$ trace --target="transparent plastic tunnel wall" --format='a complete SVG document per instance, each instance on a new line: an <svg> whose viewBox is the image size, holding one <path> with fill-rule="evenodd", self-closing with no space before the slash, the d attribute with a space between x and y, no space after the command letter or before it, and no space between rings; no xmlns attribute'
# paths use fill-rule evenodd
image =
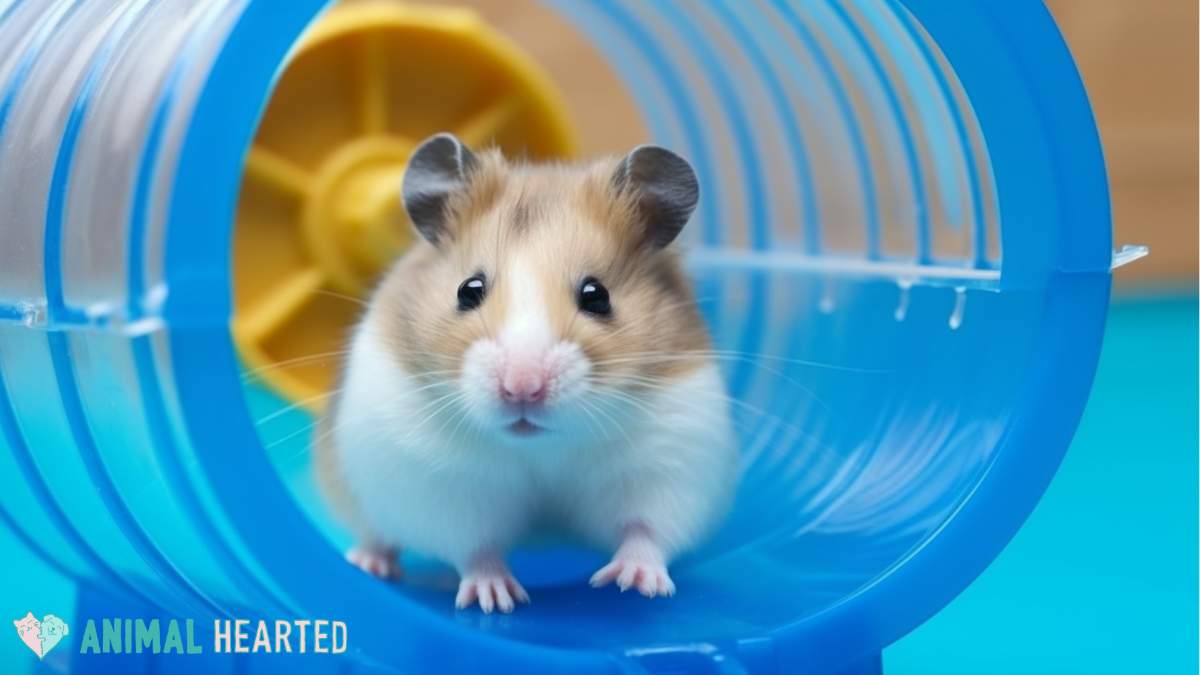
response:
<svg viewBox="0 0 1200 675"><path fill-rule="evenodd" d="M230 325L233 224L247 149L288 51L325 7L321 0L176 2L84 0L0 1L0 519L49 564L79 583L80 604L96 615L269 618L331 617L349 622L350 651L324 660L252 658L248 667L208 654L196 672L338 671L343 672L878 672L881 650L941 609L993 559L1032 509L1063 457L1087 397L1102 337L1113 261L1106 176L1093 118L1073 62L1047 10L1035 1L841 0L658 3L554 0L548 4L594 42L636 100L653 139L693 160L704 194L686 244L701 303L725 362L742 444L743 479L732 516L717 537L675 567L679 596L658 602L592 590L572 559L526 553L521 561L536 586L534 604L502 619L453 610L449 591L376 581L350 566L280 478L248 410ZM77 655L70 664L78 673L101 667Z"/></svg>

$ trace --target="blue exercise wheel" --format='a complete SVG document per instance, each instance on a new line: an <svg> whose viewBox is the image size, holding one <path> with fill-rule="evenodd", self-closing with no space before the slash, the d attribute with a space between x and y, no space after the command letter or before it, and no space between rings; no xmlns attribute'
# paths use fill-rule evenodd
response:
<svg viewBox="0 0 1200 675"><path fill-rule="evenodd" d="M534 603L505 618L452 610L451 592L429 584L383 584L346 564L312 494L302 437L284 457L263 438L231 331L233 234L246 155L283 64L326 1L0 0L0 518L29 547L79 585L80 615L340 619L349 625L349 650L326 658L129 656L123 668L225 672L878 673L881 650L946 606L999 553L1034 507L1064 455L1088 396L1103 333L1113 265L1141 252L1113 253L1105 168L1095 124L1079 74L1047 9L1037 0L547 1L603 54L637 103L653 141L691 159L705 195L687 234L687 259L728 380L742 452L742 479L733 512L717 536L673 569L680 595L656 602L590 589L588 552L520 550L513 562L534 589ZM68 662L74 672L104 672L107 663L76 654Z"/></svg>

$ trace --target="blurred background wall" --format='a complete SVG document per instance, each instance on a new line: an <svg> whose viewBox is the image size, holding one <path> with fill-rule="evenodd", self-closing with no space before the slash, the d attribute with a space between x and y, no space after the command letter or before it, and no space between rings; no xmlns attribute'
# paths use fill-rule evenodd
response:
<svg viewBox="0 0 1200 675"><path fill-rule="evenodd" d="M1137 243L1150 245L1151 257L1121 271L1117 278L1120 288L1195 286L1197 273L1197 122L1197 38L1198 4L1195 0L1049 0L1048 4L1066 38L1082 72L1102 134L1111 184L1115 230L1113 244Z"/></svg>
<svg viewBox="0 0 1200 675"><path fill-rule="evenodd" d="M893 675L987 673L1196 673L1197 401L1197 326L1195 294L1197 269L1197 0L1047 0L1083 72L1103 137L1111 181L1116 243L1149 244L1152 255L1118 273L1118 290L1126 296L1114 303L1093 396L1072 448L1041 505L1004 553L967 591L931 621L888 650L886 671ZM442 4L470 5L527 49L546 68L564 93L581 130L584 155L620 151L646 139L645 126L616 76L581 34L536 0L443 0ZM22 573L0 576L0 597L16 606L61 610L74 606L74 585L25 549L5 528L0 528L0 546L7 569ZM40 663L12 638L0 643L0 672L58 672L53 658ZM24 668L13 668L12 654L20 654ZM30 584L29 579L43 577L53 582Z"/></svg>
<svg viewBox="0 0 1200 675"><path fill-rule="evenodd" d="M1118 290L1195 288L1197 273L1197 18L1197 0L1048 0L1047 4L1059 24L1082 71L1101 131L1110 175L1114 221L1114 245L1147 244L1152 256L1122 270L1117 276ZM551 10L535 0L441 0L441 4L472 6L530 52L550 73L564 93L582 134L582 150L585 155L619 151L643 141L647 133L638 113L613 71L585 37Z"/></svg>
<svg viewBox="0 0 1200 675"><path fill-rule="evenodd" d="M546 3L535 0L430 0L429 4L471 7L485 17L489 24L505 33L531 55L550 75L563 94L580 134L580 151L583 156L620 152L645 141L648 135L635 103L601 53L592 45L587 37Z"/></svg>

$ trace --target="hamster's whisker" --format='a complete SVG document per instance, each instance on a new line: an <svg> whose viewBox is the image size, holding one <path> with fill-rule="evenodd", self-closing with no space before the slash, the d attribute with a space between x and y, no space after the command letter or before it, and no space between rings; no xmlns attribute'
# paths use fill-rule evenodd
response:
<svg viewBox="0 0 1200 675"><path fill-rule="evenodd" d="M437 414L442 408L444 403L456 397L461 396L461 392L451 391L428 401L409 416L414 420L420 416L421 421L413 424L408 431L412 432L415 431L428 419Z"/></svg>
<svg viewBox="0 0 1200 675"><path fill-rule="evenodd" d="M615 389L606 387L602 389L604 395L624 401L644 411L651 417L655 414L648 404L648 399ZM689 394L684 398L676 398L685 396L676 392L670 392L674 395L661 396L674 404L681 403L684 407L702 413L706 409ZM726 396L718 395L713 398L733 404L741 404L741 402ZM768 417L775 417L760 409L755 409L758 415ZM671 390L665 388L660 392L653 392L665 394Z"/></svg>
<svg viewBox="0 0 1200 675"><path fill-rule="evenodd" d="M302 408L311 403L319 401L335 396L343 391L346 387L337 387L317 395L296 401L289 405L275 410L261 418L257 419L254 423L256 427L266 423L298 408ZM417 392L443 384L444 383L439 381L421 386L409 391Z"/></svg>
<svg viewBox="0 0 1200 675"><path fill-rule="evenodd" d="M452 439L457 438L459 432L463 424L467 419L467 412L465 407L459 407L451 417L452 420L457 420L454 426L448 434L447 437Z"/></svg>
<svg viewBox="0 0 1200 675"><path fill-rule="evenodd" d="M433 434L440 436L450 422L464 413L464 409L460 406L458 410L456 410L448 417L444 420L442 424ZM460 395L453 401L442 409L438 411L439 413L453 406L465 398L465 395Z"/></svg>
<svg viewBox="0 0 1200 675"><path fill-rule="evenodd" d="M699 410L703 410L689 392L683 393L670 386L662 384L651 379L637 376L620 376L620 380L631 380L638 379L637 384L653 391L672 401ZM772 420L782 425L792 432L806 436L811 436L786 420L754 405L726 394L710 393L711 396L747 411L758 417ZM602 384L614 384L611 380L598 382ZM816 402L827 408L824 403L814 397Z"/></svg>
<svg viewBox="0 0 1200 675"><path fill-rule="evenodd" d="M365 308L369 308L369 303L359 298L325 289L319 289L315 291L318 294L344 300Z"/></svg>
<svg viewBox="0 0 1200 675"><path fill-rule="evenodd" d="M286 459L293 459L301 453L310 451L319 443L330 436L347 423L353 421L354 417L346 417L332 425L321 433L311 438L305 447ZM310 431L319 425L319 417L311 422L265 445L264 449L269 450L301 434ZM307 402L303 401L274 412L257 421L256 426L264 424L271 419L303 405ZM369 411L374 411L385 407L390 401L381 400L375 402L369 406ZM313 397L314 399L331 396L341 392L341 388L326 393L320 397ZM419 391L436 385L428 385L413 391ZM380 434L384 427L380 427Z"/></svg>
<svg viewBox="0 0 1200 675"><path fill-rule="evenodd" d="M430 412L425 413L423 418L417 423L411 427L405 437L407 439L411 439L429 423L429 421L434 419L441 413L465 398L465 393L456 391L442 396L436 399L430 404L421 409L424 410L434 407Z"/></svg>
<svg viewBox="0 0 1200 675"><path fill-rule="evenodd" d="M753 366L777 377L807 394L828 411L832 413L832 408L827 404L810 388L788 375L778 370L744 357L718 355L707 355L707 358L718 361L736 361L748 363ZM617 365L621 364L644 365L654 363L664 363L689 361L696 357L689 354L671 354L665 353L661 356L653 357L630 357L623 359L612 359L602 362L596 363L592 365Z"/></svg>
<svg viewBox="0 0 1200 675"><path fill-rule="evenodd" d="M630 447L636 447L626 428L612 415L610 411L620 414L621 411L615 407L614 401L607 401L599 395L592 400L596 404L595 411L609 421L610 425L622 434ZM604 404L607 404L608 408L606 411Z"/></svg>
<svg viewBox="0 0 1200 675"><path fill-rule="evenodd" d="M587 424L592 433L598 436L603 434L605 441L610 440L608 431L600 422L594 413L591 409L592 405L585 400L581 399L578 403L580 404L580 409L588 416Z"/></svg>
<svg viewBox="0 0 1200 675"><path fill-rule="evenodd" d="M655 412L647 405L645 401L634 395L612 387L609 387L597 390L601 396L605 396L622 400L652 417Z"/></svg>
<svg viewBox="0 0 1200 675"><path fill-rule="evenodd" d="M655 393L665 395L672 401L683 396L687 402L693 400L691 392L681 393L673 386L664 384L657 379L633 374L622 374L612 377L602 378L594 381L603 384L613 384L617 382L630 382ZM723 393L710 392L708 396L714 399L723 401L731 404L750 407L755 411L764 415L770 414L730 395Z"/></svg>
<svg viewBox="0 0 1200 675"><path fill-rule="evenodd" d="M314 421L303 426L291 432L280 438L274 440L264 446L264 450L269 450L303 433L311 431L319 423ZM304 450L308 450L307 446Z"/></svg>
<svg viewBox="0 0 1200 675"><path fill-rule="evenodd" d="M603 435L606 441L611 441L612 437L609 432L610 430L610 424L605 424L604 420L601 420L598 415L604 412L599 407L600 402L595 400L590 400L586 397L581 397L579 401L588 413L591 418L595 421L596 426ZM611 422L612 417L606 416L604 417Z"/></svg>
<svg viewBox="0 0 1200 675"><path fill-rule="evenodd" d="M438 380L439 381L428 382L414 389L409 389L406 391L410 394L416 394L440 387L448 386L448 383ZM422 407L418 408L418 412L426 409Z"/></svg>
<svg viewBox="0 0 1200 675"><path fill-rule="evenodd" d="M406 356L413 357L424 357L432 361L434 365L443 365L450 366L450 368L441 368L430 370L417 371L426 374L453 375L460 370L462 359L452 359L433 352L408 352ZM437 363L444 360L451 363Z"/></svg>
<svg viewBox="0 0 1200 675"><path fill-rule="evenodd" d="M344 422L340 422L333 425L328 429L310 438L307 444L287 456L280 459L279 461L286 462L293 460L305 453L309 453L313 452L317 445L325 439L332 435L336 430L344 425ZM281 444L302 433L310 431L317 427L320 422L313 422L293 432L264 446L264 450L269 450L274 447Z"/></svg>
<svg viewBox="0 0 1200 675"><path fill-rule="evenodd" d="M471 442L481 442L485 439L483 435L484 431L483 426L479 424L469 424L468 427L471 433L469 440ZM465 414L470 414L474 411L476 407L472 401L468 399L464 402L462 407Z"/></svg>
<svg viewBox="0 0 1200 675"><path fill-rule="evenodd" d="M297 401L292 404L276 410L255 421L254 424L257 427L269 421L277 418L293 410L306 406L311 403L324 400L341 392L344 388L335 388L324 393Z"/></svg>
<svg viewBox="0 0 1200 675"><path fill-rule="evenodd" d="M739 359L751 361L759 359L803 367L871 375L885 375L895 371L891 369L864 368L824 362L733 350L711 350L707 352L714 358L720 358Z"/></svg>
<svg viewBox="0 0 1200 675"><path fill-rule="evenodd" d="M606 365L612 363L620 363L626 360L634 361L648 357L659 356L675 358L704 357L718 359L754 361L765 360L801 366L865 374L888 374L895 371L887 369L875 369L854 367L809 360L798 359L758 353L733 350L677 350L675 351L656 351L634 352L610 359L594 361L595 365Z"/></svg>
<svg viewBox="0 0 1200 675"><path fill-rule="evenodd" d="M457 370L448 369L446 370L438 370L418 371L411 373L406 373L405 376L409 379L435 385L440 384L444 384L448 385L452 383L452 380L438 379L444 376L457 374Z"/></svg>
<svg viewBox="0 0 1200 675"><path fill-rule="evenodd" d="M349 350L338 350L311 354L307 355L274 362L266 365L243 371L242 382L260 378L255 377L260 373L310 362L349 354Z"/></svg>
<svg viewBox="0 0 1200 675"><path fill-rule="evenodd" d="M618 366L624 365L633 366L646 366L656 364L699 362L706 360L721 361L740 360L733 358L728 358L704 352L686 351L634 354L592 362L593 367ZM803 385L781 372L751 360L749 364L777 376L803 389Z"/></svg>
<svg viewBox="0 0 1200 675"><path fill-rule="evenodd" d="M354 419L352 417L348 417L336 422L323 432L309 439L309 443L302 449L295 454L291 458L303 452L310 450L321 441L333 434L337 430ZM269 449L284 442L301 433L311 430L319 425L320 421L318 418L289 434L266 445L264 449ZM368 408L369 411L374 411L382 407L386 401L375 401Z"/></svg>
<svg viewBox="0 0 1200 675"><path fill-rule="evenodd" d="M704 304L714 302L720 299L723 296L715 295L709 295L691 299L687 299L655 307L655 311L659 312L686 306L694 304L697 308Z"/></svg>

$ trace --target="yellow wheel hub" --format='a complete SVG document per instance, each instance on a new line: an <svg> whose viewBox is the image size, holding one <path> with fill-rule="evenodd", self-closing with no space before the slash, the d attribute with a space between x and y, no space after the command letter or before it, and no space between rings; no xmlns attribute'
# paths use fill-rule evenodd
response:
<svg viewBox="0 0 1200 675"><path fill-rule="evenodd" d="M475 148L495 145L510 154L547 159L573 156L576 143L564 104L548 78L525 54L468 10L362 1L337 7L320 20L300 43L281 76L246 161L234 245L235 306L233 333L248 371L282 395L311 410L319 410L337 372L350 328L360 315L365 298L386 266L410 244L414 233L400 201L400 185L409 154L419 141L438 131L451 131Z"/></svg>
<svg viewBox="0 0 1200 675"><path fill-rule="evenodd" d="M399 188L405 164L412 149L411 143L388 137L365 137L339 148L324 164L318 173L303 214L303 232L311 256L326 272L331 283L341 292L361 296L368 291L376 275L409 243L412 231L408 226L400 200Z"/></svg>

